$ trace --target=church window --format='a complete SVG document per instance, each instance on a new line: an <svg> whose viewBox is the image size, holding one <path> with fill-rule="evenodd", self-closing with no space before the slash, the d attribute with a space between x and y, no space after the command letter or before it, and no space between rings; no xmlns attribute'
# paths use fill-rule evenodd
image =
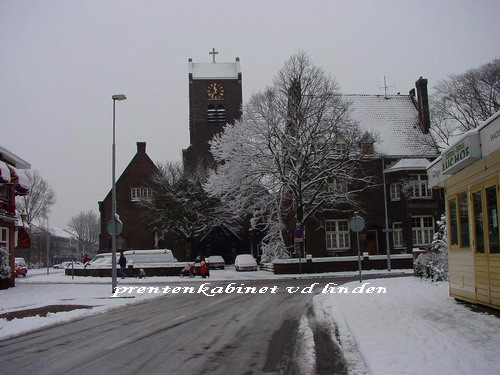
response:
<svg viewBox="0 0 500 375"><path fill-rule="evenodd" d="M226 121L226 113L225 109L223 105L217 105L219 106L215 107L212 105L210 105L207 110L207 121L209 125L225 125Z"/></svg>
<svg viewBox="0 0 500 375"><path fill-rule="evenodd" d="M134 201L139 201L141 197L141 188L132 188L131 191L131 200Z"/></svg>
<svg viewBox="0 0 500 375"><path fill-rule="evenodd" d="M131 188L131 201L151 200L152 198L152 189L150 188L142 188L138 187L140 188Z"/></svg>
<svg viewBox="0 0 500 375"><path fill-rule="evenodd" d="M141 199L146 200L151 200L152 198L152 189L150 188L143 188L142 191L142 195Z"/></svg>
<svg viewBox="0 0 500 375"><path fill-rule="evenodd" d="M212 105L211 104L208 108L207 113L207 121L209 125L213 125L217 124L217 112L214 106Z"/></svg>
<svg viewBox="0 0 500 375"><path fill-rule="evenodd" d="M225 109L223 105L219 105L217 108L217 124L221 125L225 125L226 123L226 114Z"/></svg>

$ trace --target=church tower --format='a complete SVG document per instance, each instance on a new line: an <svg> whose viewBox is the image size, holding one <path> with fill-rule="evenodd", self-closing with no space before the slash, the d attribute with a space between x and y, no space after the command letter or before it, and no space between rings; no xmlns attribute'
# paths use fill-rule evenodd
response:
<svg viewBox="0 0 500 375"><path fill-rule="evenodd" d="M242 94L242 77L238 58L232 63L224 63L216 62L216 52L214 48L211 53L214 61L210 63L194 63L190 57L189 62L189 118L190 146L183 151L183 160L185 168L192 170L199 167L205 168L213 165L214 159L210 152L209 142L216 134L221 133L227 123L233 123L241 117Z"/></svg>

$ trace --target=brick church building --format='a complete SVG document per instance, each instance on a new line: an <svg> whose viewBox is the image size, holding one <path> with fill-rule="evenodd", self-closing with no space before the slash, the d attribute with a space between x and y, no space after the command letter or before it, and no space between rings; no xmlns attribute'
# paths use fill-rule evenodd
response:
<svg viewBox="0 0 500 375"><path fill-rule="evenodd" d="M184 169L193 170L200 168L207 168L213 165L214 161L209 149L209 142L216 134L221 133L227 123L232 123L241 117L242 93L242 76L238 57L234 62L226 63L215 62L215 56L217 52L213 51L213 63L194 63L192 59L188 59L189 67L188 81L189 87L189 126L190 144L183 152ZM172 249L178 260L186 260L185 247L182 240L170 238L159 238L154 227L148 224L148 220L144 216L144 208L137 204L140 199L152 199L152 183L150 178L158 169L146 153L146 143L138 142L137 153L116 183L118 212L123 223L123 231L117 238L117 250L165 248ZM214 227L197 240L194 254L215 255L222 255L230 262L237 253L250 252L250 236L247 230L242 233L235 233L224 227ZM111 237L107 232L107 225L111 216L111 191L99 205L101 219L100 252L108 252L111 248Z"/></svg>
<svg viewBox="0 0 500 375"><path fill-rule="evenodd" d="M357 254L356 235L349 230L348 223L354 212L359 211L367 225L360 235L360 247L371 254L402 253L411 252L412 248L430 246L435 228L435 223L444 211L441 194L428 188L426 168L439 154L434 141L429 132L430 122L427 89L427 80L421 78L416 83L416 88L407 95L345 95L351 103L351 115L358 123L360 128L377 136L362 145L367 151L363 164L366 173L370 173L375 179L373 186L359 197L359 206L340 214L331 214L318 217L306 224L304 242L308 253L319 257ZM194 63L190 58L188 62L189 108L189 126L190 144L183 152L183 161L185 169L208 168L214 163L209 147L209 140L223 131L225 124L232 123L241 116L242 94L242 78L239 59L229 63L216 62L214 49L212 63ZM170 248L179 260L185 260L186 256L183 244L172 240L159 238L154 228L149 225L136 201L142 199L151 199L152 188L148 182L157 169L146 153L146 144L139 142L136 154L117 182L117 206L124 228L117 240L119 250L135 249ZM224 227L217 227L210 230L198 239L193 254L222 255L230 262L236 253L252 253L256 258L260 256L259 236L244 228L241 233L235 233ZM111 205L109 193L99 205L101 220L100 251L110 251L112 238L107 234L106 225L110 219ZM292 242L294 228L288 228L287 238Z"/></svg>

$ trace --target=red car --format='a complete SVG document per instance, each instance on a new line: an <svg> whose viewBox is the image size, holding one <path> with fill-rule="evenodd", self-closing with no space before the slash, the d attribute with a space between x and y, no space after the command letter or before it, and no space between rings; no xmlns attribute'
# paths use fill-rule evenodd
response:
<svg viewBox="0 0 500 375"><path fill-rule="evenodd" d="M17 276L21 275L24 277L26 277L28 270L24 258L15 258L15 266L14 273L15 277L19 277Z"/></svg>

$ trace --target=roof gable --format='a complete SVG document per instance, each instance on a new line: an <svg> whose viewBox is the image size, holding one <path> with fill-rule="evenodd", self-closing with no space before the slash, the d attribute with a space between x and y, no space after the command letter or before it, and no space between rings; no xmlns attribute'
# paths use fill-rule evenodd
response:
<svg viewBox="0 0 500 375"><path fill-rule="evenodd" d="M409 95L392 95L388 96L380 95L344 95L343 98L351 103L351 118L357 122L362 131L367 131L371 133L375 139L375 153L383 154L389 156L437 156L438 152L433 139L431 135L423 133L419 124L418 112Z"/></svg>

